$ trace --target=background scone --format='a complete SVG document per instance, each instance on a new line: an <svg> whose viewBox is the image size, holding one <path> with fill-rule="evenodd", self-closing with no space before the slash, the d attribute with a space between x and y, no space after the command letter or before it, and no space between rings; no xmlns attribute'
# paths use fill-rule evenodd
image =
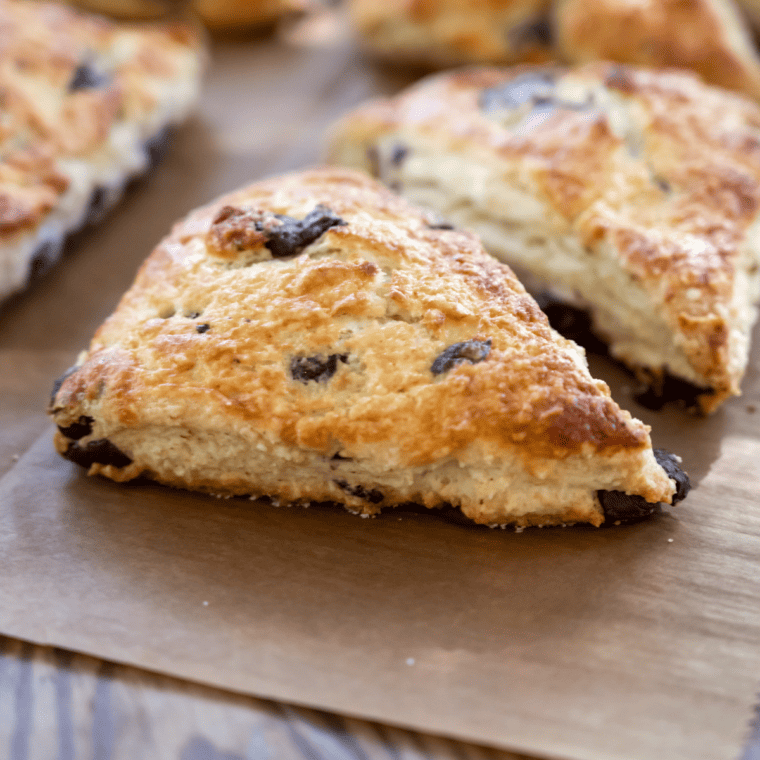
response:
<svg viewBox="0 0 760 760"><path fill-rule="evenodd" d="M453 504L478 523L526 525L629 520L650 514L657 502L681 499L687 488L671 454L653 454L647 427L614 404L604 383L590 377L582 350L556 333L508 268L485 254L475 236L436 222L359 173L325 168L261 182L223 198L182 220L147 260L116 311L97 332L89 349L56 385L51 405L59 453L95 472L122 482L143 475L167 484L219 494L267 495L289 501L333 500L362 515L411 501L434 507Z"/></svg>
<svg viewBox="0 0 760 760"><path fill-rule="evenodd" d="M390 60L402 60L418 65L447 66L474 62L483 63L514 63L522 61L542 62L552 59L549 10L550 0L480 0L474 2L456 0L349 0L347 7L352 22L365 46L374 53Z"/></svg>
<svg viewBox="0 0 760 760"><path fill-rule="evenodd" d="M46 267L58 257L65 237L117 201L128 179L146 170L168 127L184 118L197 96L202 65L201 42L184 26L129 26L82 14L64 5L16 0L0 0L0 88L4 96L0 137L0 299L23 287L32 271Z"/></svg>
<svg viewBox="0 0 760 760"><path fill-rule="evenodd" d="M724 399L736 394L748 360L750 330L756 318L760 276L760 108L742 97L708 87L686 72L640 70L608 64L592 64L572 70L532 68L466 70L428 78L395 98L374 101L349 114L335 129L330 154L335 162L367 170L409 198L478 233L488 251L572 302L590 308L596 332L608 342L611 353L645 375L657 390L668 375L679 379L678 394L697 398L705 411L713 411Z"/></svg>
<svg viewBox="0 0 760 760"><path fill-rule="evenodd" d="M748 22L733 0L545 0L347 0L351 21L366 49L388 60L439 67L468 63L493 64L535 63L553 60L574 64L595 60L609 60L638 65L688 68L700 74L708 82L760 98L760 60ZM749 10L760 0L742 0Z"/></svg>

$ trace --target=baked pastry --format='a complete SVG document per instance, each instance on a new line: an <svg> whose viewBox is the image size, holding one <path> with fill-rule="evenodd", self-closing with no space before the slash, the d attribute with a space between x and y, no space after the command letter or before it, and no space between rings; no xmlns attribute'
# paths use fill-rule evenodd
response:
<svg viewBox="0 0 760 760"><path fill-rule="evenodd" d="M513 63L521 61L541 62L552 59L549 14L550 0L482 0L475 2L454 0L349 0L347 7L350 18L365 47L374 53L390 60L402 60L417 65L448 66L469 62L488 63Z"/></svg>
<svg viewBox="0 0 760 760"><path fill-rule="evenodd" d="M641 66L690 68L698 73L709 83L736 90L760 100L760 59L753 42L750 27L733 0L521 0L384 0L348 0L348 9L354 26L366 49L387 59L438 67L467 63L495 64L538 63L553 60L574 64L606 59ZM760 0L741 0L749 13L760 6Z"/></svg>
<svg viewBox="0 0 760 760"><path fill-rule="evenodd" d="M372 101L349 114L335 128L329 155L336 163L364 169L414 201L479 234L488 252L515 267L519 277L531 276L532 287L548 286L568 302L591 310L594 330L608 343L611 354L638 371L658 391L669 376L676 392L709 413L738 390L746 365L760 282L760 242L756 231L760 196L760 108L742 97L704 85L693 74L650 70L596 63L570 70L556 68L472 69L429 77L395 98Z"/></svg>
<svg viewBox="0 0 760 760"><path fill-rule="evenodd" d="M364 516L410 501L430 507L456 506L477 523L529 525L633 520L650 514L657 504L685 496L687 485L672 455L653 453L647 427L614 404L606 384L590 377L582 350L557 334L508 268L485 254L475 236L432 219L361 174L338 169L320 169L264 181L227 196L190 215L153 251L114 313L97 332L89 349L55 386L50 410L58 427L55 446L63 456L113 480L126 481L142 475L170 485L224 495L267 495L279 501L335 501Z"/></svg>
<svg viewBox="0 0 760 760"><path fill-rule="evenodd" d="M558 59L575 64L596 60L607 60L646 66L688 68L698 73L706 82L744 93L755 99L760 99L760 60L748 25L733 0L638 0L634 4L628 0L554 0L553 21Z"/></svg>
<svg viewBox="0 0 760 760"><path fill-rule="evenodd" d="M59 256L65 236L101 214L118 199L128 179L148 169L152 157L166 139L166 130L184 117L197 97L202 56L200 42L190 30L179 25L139 27L112 23L101 18L82 14L64 5L16 0L0 0L0 90L4 96L0 133L0 300L24 286L31 272L46 268Z"/></svg>
<svg viewBox="0 0 760 760"><path fill-rule="evenodd" d="M265 26L274 23L283 18L306 11L310 6L314 4L314 0L193 0L194 7L206 25L216 29L226 29L244 27Z"/></svg>

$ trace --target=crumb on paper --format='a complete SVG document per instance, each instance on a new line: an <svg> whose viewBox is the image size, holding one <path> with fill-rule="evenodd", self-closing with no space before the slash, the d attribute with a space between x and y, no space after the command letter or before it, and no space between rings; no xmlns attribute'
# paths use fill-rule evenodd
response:
<svg viewBox="0 0 760 760"><path fill-rule="evenodd" d="M202 602L203 606L208 606L209 604L209 602L208 601L204 601Z"/></svg>
<svg viewBox="0 0 760 760"><path fill-rule="evenodd" d="M674 541L674 539L673 538L669 538L667 539L668 543L673 543Z"/></svg>
<svg viewBox="0 0 760 760"><path fill-rule="evenodd" d="M411 658L407 658L406 663L409 666L413 666L415 663L415 659L410 657Z"/></svg>

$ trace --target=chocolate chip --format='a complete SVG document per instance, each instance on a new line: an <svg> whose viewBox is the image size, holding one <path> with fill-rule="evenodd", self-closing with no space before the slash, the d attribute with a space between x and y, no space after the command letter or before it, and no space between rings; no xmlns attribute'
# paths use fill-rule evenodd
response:
<svg viewBox="0 0 760 760"><path fill-rule="evenodd" d="M331 458L331 460L339 461L352 461L352 458L343 456L338 452L336 452Z"/></svg>
<svg viewBox="0 0 760 760"><path fill-rule="evenodd" d="M545 17L533 17L522 23L508 28L506 34L507 40L513 49L518 50L534 46L549 47L553 44L553 30L549 19Z"/></svg>
<svg viewBox="0 0 760 760"><path fill-rule="evenodd" d="M65 452L64 457L81 466L87 468L96 463L122 468L132 463L133 460L121 451L106 438L88 442L84 447L72 442Z"/></svg>
<svg viewBox="0 0 760 760"><path fill-rule="evenodd" d="M275 225L256 222L256 229L266 234L267 240L265 245L271 252L273 257L278 258L296 255L304 248L316 240L331 227L346 225L344 221L325 206L320 204L315 207L303 220L297 220L286 215L274 214L273 217L282 223Z"/></svg>
<svg viewBox="0 0 760 760"><path fill-rule="evenodd" d="M658 175L654 175L652 178L654 183L665 193L669 193L672 191L672 187L670 183L664 178Z"/></svg>
<svg viewBox="0 0 760 760"><path fill-rule="evenodd" d="M535 295L536 302L549 320L551 326L564 337L574 341L592 353L603 355L607 354L607 345L594 334L590 314L585 310L566 304L548 291L543 291Z"/></svg>
<svg viewBox="0 0 760 760"><path fill-rule="evenodd" d="M92 417L81 415L77 421L66 427L57 426L62 435L72 440L78 440L88 435L92 432L92 427L94 420Z"/></svg>
<svg viewBox="0 0 760 760"><path fill-rule="evenodd" d="M190 311L185 314L186 318L190 319L194 319L198 318L201 314L201 312L199 311Z"/></svg>
<svg viewBox="0 0 760 760"><path fill-rule="evenodd" d="M95 69L91 63L85 62L79 65L75 71L69 84L68 88L70 92L86 89L92 89L100 87L104 85L108 82L108 77L103 73Z"/></svg>
<svg viewBox="0 0 760 760"><path fill-rule="evenodd" d="M63 238L56 241L49 240L41 244L36 250L31 261L29 274L30 280L34 280L43 276L49 271L60 255L63 244Z"/></svg>
<svg viewBox="0 0 760 760"><path fill-rule="evenodd" d="M54 381L50 401L51 406L53 405L58 392L65 381L79 369L78 364L70 367L59 377Z"/></svg>
<svg viewBox="0 0 760 760"><path fill-rule="evenodd" d="M346 492L358 498L361 498L374 504L378 504L384 500L384 495L380 492L374 489L368 490L361 486L353 486L342 480L335 480L334 483L340 488Z"/></svg>
<svg viewBox="0 0 760 760"><path fill-rule="evenodd" d="M207 323L203 323L201 324L197 324L195 327L196 331L201 334L206 332L210 329L210 325Z"/></svg>
<svg viewBox="0 0 760 760"><path fill-rule="evenodd" d="M310 356L299 356L295 357L291 360L290 369L291 375L294 380L306 383L310 381L321 382L325 382L333 376L337 368L337 363L339 359L346 364L348 358L348 354L333 354L326 357L320 355Z"/></svg>
<svg viewBox="0 0 760 760"><path fill-rule="evenodd" d="M93 191L90 200L89 208L87 214L87 220L91 222L96 221L100 218L108 208L108 191L102 187L96 187Z"/></svg>
<svg viewBox="0 0 760 760"><path fill-rule="evenodd" d="M454 344L445 349L434 361L431 367L431 371L435 376L448 371L457 365L465 361L472 363L478 363L486 359L490 352L491 346L491 340L487 339L486 341L470 340Z"/></svg>
<svg viewBox="0 0 760 760"><path fill-rule="evenodd" d="M390 163L395 166L399 166L403 161L409 152L408 147L404 145L399 143L394 145L391 152L390 159Z"/></svg>
<svg viewBox="0 0 760 760"><path fill-rule="evenodd" d="M654 455L656 460L665 471L668 477L676 482L676 492L672 498L673 505L681 501L687 496L691 489L691 484L688 475L681 469L680 464L675 455L663 449L654 449Z"/></svg>
<svg viewBox="0 0 760 760"><path fill-rule="evenodd" d="M606 525L618 524L630 524L642 521L650 517L656 511L660 509L659 503L651 503L639 495L629 495L621 491L611 490L601 490L596 492L604 513Z"/></svg>
<svg viewBox="0 0 760 760"><path fill-rule="evenodd" d="M164 128L155 135L147 140L143 146L145 153L148 158L148 164L149 168L153 168L158 165L166 154L170 135L170 128Z"/></svg>

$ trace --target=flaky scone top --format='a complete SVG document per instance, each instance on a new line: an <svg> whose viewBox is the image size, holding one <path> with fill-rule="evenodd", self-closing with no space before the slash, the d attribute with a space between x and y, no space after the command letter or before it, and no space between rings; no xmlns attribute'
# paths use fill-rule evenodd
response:
<svg viewBox="0 0 760 760"><path fill-rule="evenodd" d="M19 233L35 227L56 205L71 183L71 173L63 163L81 160L109 163L120 145L113 129L120 123L135 125L148 138L173 115L172 101L185 102L184 89L196 86L202 61L200 38L188 27L181 25L136 26L111 22L102 17L80 13L63 4L17 0L0 0L0 88L3 98L0 131L0 243L9 240Z"/></svg>
<svg viewBox="0 0 760 760"><path fill-rule="evenodd" d="M249 428L268 432L284 445L357 460L368 454L388 466L417 466L454 456L521 457L528 472L538 473L550 460L572 456L617 458L651 449L647 427L614 404L607 386L589 375L581 349L557 334L508 268L486 255L475 237L424 215L361 174L339 169L322 169L262 182L221 199L180 222L143 265L134 284L55 394L52 408L59 427L72 424L81 413L106 421L108 429L174 425L244 434ZM669 501L673 487L663 473L635 491L651 501ZM283 223L275 214L286 215L294 235L280 246L272 244L271 231ZM297 237L304 228L319 239L300 249Z"/></svg>
<svg viewBox="0 0 760 760"><path fill-rule="evenodd" d="M391 134L411 157L414 144L423 144L441 156L458 155L485 169L473 172L472 181L481 183L480 202L499 218L496 184L518 188L546 208L546 234L576 236L588 251L605 247L635 282L645 288L673 331L696 375L713 394L700 400L708 411L737 391L746 362L748 333L755 316L745 286L760 265L756 226L760 196L760 108L745 98L705 85L690 73L641 69L595 62L572 70L556 67L474 68L429 77L395 98L376 100L350 113L334 130L332 155L347 155L345 146L375 145ZM379 159L373 154L363 160L368 169Z"/></svg>

